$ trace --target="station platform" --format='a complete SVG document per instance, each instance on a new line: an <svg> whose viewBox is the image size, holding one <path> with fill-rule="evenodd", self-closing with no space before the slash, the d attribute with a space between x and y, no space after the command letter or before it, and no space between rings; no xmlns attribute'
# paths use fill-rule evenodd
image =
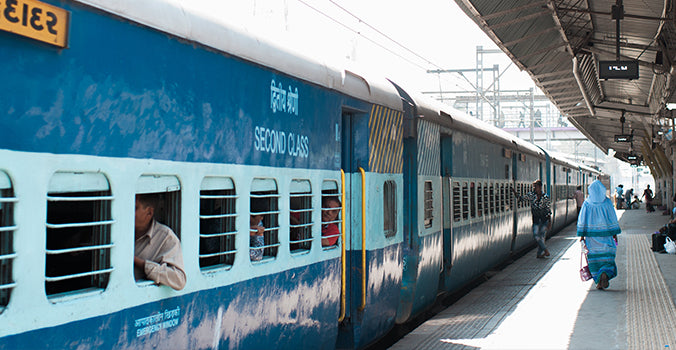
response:
<svg viewBox="0 0 676 350"><path fill-rule="evenodd" d="M651 249L651 235L670 220L659 212L646 213L644 209L617 211L621 229L616 260L619 275L610 281L609 289L597 290L593 281L582 282L579 277L580 243L575 235L576 225L571 224L546 242L552 256L538 260L534 249L494 275L447 308L421 325L394 344L390 349L655 349L676 348L676 255L655 253Z"/></svg>

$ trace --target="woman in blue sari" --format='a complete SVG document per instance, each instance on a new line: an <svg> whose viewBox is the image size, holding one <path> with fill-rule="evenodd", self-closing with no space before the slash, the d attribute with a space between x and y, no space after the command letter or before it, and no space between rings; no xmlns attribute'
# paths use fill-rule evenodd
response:
<svg viewBox="0 0 676 350"><path fill-rule="evenodd" d="M617 247L617 236L621 231L614 208L610 199L606 197L606 188L600 181L596 180L588 187L589 196L584 202L579 215L577 225L577 236L580 236L582 241L585 241L588 251L588 259L590 271L598 289L604 289L609 287L609 280L617 276L617 267L615 263L615 259Z"/></svg>

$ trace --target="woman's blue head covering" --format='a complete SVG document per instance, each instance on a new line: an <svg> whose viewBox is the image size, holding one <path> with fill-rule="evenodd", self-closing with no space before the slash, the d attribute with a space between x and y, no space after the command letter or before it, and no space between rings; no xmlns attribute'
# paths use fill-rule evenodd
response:
<svg viewBox="0 0 676 350"><path fill-rule="evenodd" d="M616 213L611 201L606 195L606 188L599 180L595 180L588 188L589 197L584 202L579 214L577 224L577 236L583 236L596 237L613 236L621 232Z"/></svg>

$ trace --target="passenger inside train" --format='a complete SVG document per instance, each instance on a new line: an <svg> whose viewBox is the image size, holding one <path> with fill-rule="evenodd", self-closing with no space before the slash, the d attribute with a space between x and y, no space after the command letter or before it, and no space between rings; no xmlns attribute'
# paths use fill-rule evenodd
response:
<svg viewBox="0 0 676 350"><path fill-rule="evenodd" d="M267 210L264 205L264 201L256 198L252 198L251 201L250 230L250 257L251 261L258 261L262 260L264 251L261 247L265 246L264 239L265 227L263 222L264 214Z"/></svg>
<svg viewBox="0 0 676 350"><path fill-rule="evenodd" d="M341 201L336 197L324 197L322 202L322 245L323 247L335 245L340 235L340 231L336 222L341 208Z"/></svg>
<svg viewBox="0 0 676 350"><path fill-rule="evenodd" d="M176 290L182 290L186 283L186 276L184 270L183 258L180 241L171 228L155 220L155 212L158 205L158 198L156 194L137 194L135 205L135 241L134 272L136 281L147 279L151 280L158 284L168 286Z"/></svg>

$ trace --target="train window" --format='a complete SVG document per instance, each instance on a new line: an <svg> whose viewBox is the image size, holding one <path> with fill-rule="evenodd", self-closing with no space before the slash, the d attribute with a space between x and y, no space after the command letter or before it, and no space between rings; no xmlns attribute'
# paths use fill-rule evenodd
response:
<svg viewBox="0 0 676 350"><path fill-rule="evenodd" d="M385 181L383 188L383 204L384 216L383 214L384 232L386 237L390 237L396 235L396 185L394 181L390 180Z"/></svg>
<svg viewBox="0 0 676 350"><path fill-rule="evenodd" d="M470 217L475 219L476 215L476 201L475 188L475 184L474 182L470 182L469 191L469 197Z"/></svg>
<svg viewBox="0 0 676 350"><path fill-rule="evenodd" d="M322 211L322 246L327 247L333 247L337 246L340 240L342 218L339 210L336 212L335 208L333 213L327 213L327 217L324 219L324 211ZM337 203L338 205L342 207L340 199L340 193L338 189L338 182L331 180L325 180L322 184L322 208L329 208L331 202ZM330 220L335 215L337 215L334 220ZM331 227L331 225L335 225L335 227Z"/></svg>
<svg viewBox="0 0 676 350"><path fill-rule="evenodd" d="M257 261L274 258L277 256L278 249L280 245L278 236L279 224L279 208L278 204L279 198L277 184L274 179L267 179L255 178L252 183L250 205L250 225L252 229L250 232L250 257L251 261Z"/></svg>
<svg viewBox="0 0 676 350"><path fill-rule="evenodd" d="M467 182L463 182L462 189L462 216L463 220L467 220L469 217L469 189L468 184Z"/></svg>
<svg viewBox="0 0 676 350"><path fill-rule="evenodd" d="M180 240L181 235L181 219L180 206L181 200L180 191L181 187L178 178L173 175L165 175L145 174L139 177L136 186L136 194L156 194L157 201L154 213L154 219L172 229Z"/></svg>
<svg viewBox="0 0 676 350"><path fill-rule="evenodd" d="M310 180L292 180L290 187L290 248L291 252L301 252L310 250L312 241L312 194Z"/></svg>
<svg viewBox="0 0 676 350"><path fill-rule="evenodd" d="M13 246L14 231L16 230L13 219L14 204L16 200L13 193L12 184L8 175L0 170L0 310L8 305L11 293L16 284L13 279L13 261L16 257Z"/></svg>
<svg viewBox="0 0 676 350"><path fill-rule="evenodd" d="M109 280L109 275L112 270L110 251L113 246L111 242L110 228L113 222L111 215L111 203L113 199L108 180L102 173L82 172L56 172L50 180L47 197L46 248L46 266L45 286L46 294L51 298L59 296L67 292L105 289Z"/></svg>
<svg viewBox="0 0 676 350"><path fill-rule="evenodd" d="M483 201L484 215L489 215L490 211L490 210L489 189L488 184L484 184L483 187L483 194L484 198Z"/></svg>
<svg viewBox="0 0 676 350"><path fill-rule="evenodd" d="M490 211L491 214L495 214L496 210L496 201L494 185L496 184L491 183L490 186L489 191Z"/></svg>
<svg viewBox="0 0 676 350"><path fill-rule="evenodd" d="M483 215L483 184L481 183L477 183L477 216L480 217Z"/></svg>
<svg viewBox="0 0 676 350"><path fill-rule="evenodd" d="M425 228L431 228L433 221L433 196L432 181L425 181L424 186L424 224Z"/></svg>
<svg viewBox="0 0 676 350"><path fill-rule="evenodd" d="M461 194L460 183L458 182L453 182L453 190L452 188L453 196L453 200L452 198L453 206L453 221L456 222L460 221L462 217L461 204Z"/></svg>
<svg viewBox="0 0 676 350"><path fill-rule="evenodd" d="M235 239L237 231L236 226L236 203L237 197L234 183L231 178L223 177L205 177L202 182L200 190L200 208L199 221L200 225L199 242L199 268L222 267L231 267L236 256Z"/></svg>

